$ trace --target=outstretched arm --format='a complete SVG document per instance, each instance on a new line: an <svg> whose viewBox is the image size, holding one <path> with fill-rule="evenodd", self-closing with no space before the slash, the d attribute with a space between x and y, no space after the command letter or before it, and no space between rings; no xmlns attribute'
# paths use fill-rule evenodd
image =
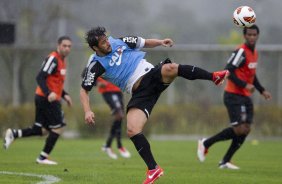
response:
<svg viewBox="0 0 282 184"><path fill-rule="evenodd" d="M118 38L120 39L125 43L132 49L139 48L153 48L158 46L171 47L173 45L173 41L169 38L162 39L145 39L141 37L133 36L125 36L127 37Z"/></svg>
<svg viewBox="0 0 282 184"><path fill-rule="evenodd" d="M169 38L167 38L162 40L158 39L145 39L145 43L144 48L153 48L158 46L171 47L173 46L173 41Z"/></svg>

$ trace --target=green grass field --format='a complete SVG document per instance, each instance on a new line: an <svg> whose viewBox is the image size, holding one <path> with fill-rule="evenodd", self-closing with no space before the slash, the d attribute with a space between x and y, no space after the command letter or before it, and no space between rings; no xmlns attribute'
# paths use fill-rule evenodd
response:
<svg viewBox="0 0 282 184"><path fill-rule="evenodd" d="M25 173L41 175L51 175L61 179L58 183L64 184L141 184L145 177L145 165L135 150L130 141L126 140L125 144L132 153L132 158L128 159L119 158L118 160L112 160L105 155L100 149L103 142L101 139L97 140L60 140L51 156L54 160L59 162L58 166L37 165L34 161L43 147L44 139L40 138L36 139L22 139L18 140L11 146L9 150L0 150L0 184L32 184L39 183L44 180L38 177L20 175L17 173ZM282 184L282 146L281 141L260 141L258 145L253 145L248 140L233 159L233 162L240 166L241 170L222 170L218 169L217 164L228 147L228 143L220 143L211 148L209 154L205 163L199 163L196 157L196 148L197 146L195 141L152 141L151 144L156 160L165 169L165 175L159 179L156 183L163 184L245 184ZM40 184L47 184L52 183L47 181ZM12 172L12 174L4 174L4 172Z"/></svg>

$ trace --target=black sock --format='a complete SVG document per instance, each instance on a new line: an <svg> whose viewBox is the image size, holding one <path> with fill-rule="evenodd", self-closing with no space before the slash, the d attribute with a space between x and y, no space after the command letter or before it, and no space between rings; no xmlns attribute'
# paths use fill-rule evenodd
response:
<svg viewBox="0 0 282 184"><path fill-rule="evenodd" d="M235 153L241 146L244 142L247 136L245 135L240 135L242 136L238 136L234 137L229 148L222 161L222 163L230 162L230 161L232 157Z"/></svg>
<svg viewBox="0 0 282 184"><path fill-rule="evenodd" d="M233 138L237 136L236 135L232 127L229 127L223 130L219 133L205 140L203 144L204 144L205 148L209 148L211 146L215 143L219 141L228 140Z"/></svg>
<svg viewBox="0 0 282 184"><path fill-rule="evenodd" d="M111 148L112 140L114 139L115 135L113 132L113 125L110 132L110 133L107 139L105 147L109 148L110 146Z"/></svg>
<svg viewBox="0 0 282 184"><path fill-rule="evenodd" d="M51 130L46 140L45 145L43 151L45 153L49 155L53 149L60 135L52 131Z"/></svg>
<svg viewBox="0 0 282 184"><path fill-rule="evenodd" d="M32 128L24 128L26 129L22 129L22 137L28 137L33 135L32 132Z"/></svg>
<svg viewBox="0 0 282 184"><path fill-rule="evenodd" d="M112 141L116 136L118 141L119 138L120 140L120 135L118 138L118 132L120 132L121 122L121 120L117 121L114 121L111 128L109 137L108 138L106 142L106 147L111 147Z"/></svg>
<svg viewBox="0 0 282 184"><path fill-rule="evenodd" d="M48 158L48 154L42 151L39 156L40 161L41 160L45 160L44 159Z"/></svg>
<svg viewBox="0 0 282 184"><path fill-rule="evenodd" d="M145 136L141 133L138 134L130 138L134 144L139 154L145 162L149 170L155 169L157 165L156 161L155 161L150 148L150 145Z"/></svg>
<svg viewBox="0 0 282 184"><path fill-rule="evenodd" d="M42 131L41 127L34 125L33 126L33 127L20 130L22 131L22 137L36 136L40 136L42 135Z"/></svg>
<svg viewBox="0 0 282 184"><path fill-rule="evenodd" d="M119 121L114 122L116 123L116 133L115 131L117 142L117 147L120 148L122 147L121 138L121 127L122 121L121 120Z"/></svg>
<svg viewBox="0 0 282 184"><path fill-rule="evenodd" d="M12 131L14 138L22 137L22 130L21 129L15 130L17 129L12 129Z"/></svg>
<svg viewBox="0 0 282 184"><path fill-rule="evenodd" d="M186 79L193 80L197 79L212 80L212 73L209 72L198 67L193 66L189 65L179 65L178 70L178 76L180 76Z"/></svg>
<svg viewBox="0 0 282 184"><path fill-rule="evenodd" d="M41 127L34 125L32 126L34 127L30 127L23 129L13 129L12 131L14 138L26 137L33 136L40 136L42 135L42 131Z"/></svg>

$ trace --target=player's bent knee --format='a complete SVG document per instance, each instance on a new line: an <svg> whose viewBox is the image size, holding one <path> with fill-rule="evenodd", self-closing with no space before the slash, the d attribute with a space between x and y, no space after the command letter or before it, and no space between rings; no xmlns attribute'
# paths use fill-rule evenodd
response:
<svg viewBox="0 0 282 184"><path fill-rule="evenodd" d="M121 121L123 119L124 115L123 113L118 112L114 114L114 117L116 121Z"/></svg>
<svg viewBox="0 0 282 184"><path fill-rule="evenodd" d="M57 133L55 134L61 135L63 132L63 127L59 128L53 129L51 129L51 131Z"/></svg>
<svg viewBox="0 0 282 184"><path fill-rule="evenodd" d="M129 130L127 130L127 135L129 138L134 136L133 132Z"/></svg>
<svg viewBox="0 0 282 184"><path fill-rule="evenodd" d="M176 77L178 73L178 64L174 63L170 63L172 64L166 64L162 66L162 74L165 76Z"/></svg>
<svg viewBox="0 0 282 184"><path fill-rule="evenodd" d="M251 129L250 124L246 123L243 123L238 126L234 127L234 131L236 135L240 136L241 135L248 135L250 133Z"/></svg>
<svg viewBox="0 0 282 184"><path fill-rule="evenodd" d="M142 131L132 128L130 129L131 128L127 128L127 135L129 138L134 136L135 135L136 135Z"/></svg>
<svg viewBox="0 0 282 184"><path fill-rule="evenodd" d="M239 125L233 128L234 131L237 136L244 135L245 133L244 126L243 128L242 124Z"/></svg>
<svg viewBox="0 0 282 184"><path fill-rule="evenodd" d="M244 134L247 135L250 133L251 129L251 127L249 126L245 126L244 129Z"/></svg>
<svg viewBox="0 0 282 184"><path fill-rule="evenodd" d="M127 135L129 138L135 135L134 131L130 129L127 129Z"/></svg>

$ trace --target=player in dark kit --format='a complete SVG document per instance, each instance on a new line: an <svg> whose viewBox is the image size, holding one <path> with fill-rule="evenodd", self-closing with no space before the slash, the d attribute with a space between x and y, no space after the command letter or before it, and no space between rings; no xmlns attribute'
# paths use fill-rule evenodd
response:
<svg viewBox="0 0 282 184"><path fill-rule="evenodd" d="M91 62L88 66L85 76L83 80L80 95L81 102L85 113L85 119L86 123L91 125L95 123L95 116L90 108L89 97L88 93L96 83L97 78L103 74L103 78L118 86L122 90L132 94L132 97L127 106L127 134L134 144L136 149L148 167L144 184L151 184L163 174L163 170L156 162L151 151L150 144L142 132L143 128L147 121L153 108L161 94L177 76L190 80L200 79L213 81L216 85L221 84L229 72L227 70L211 73L197 67L188 65L182 65L173 63L168 59L161 63L155 67L144 59L145 53L139 50L141 48L151 48L159 46L170 47L173 45L173 41L168 38L162 40L158 39L145 39L140 37L132 36L123 37L118 39L106 36L106 30L102 27L96 27L87 32L86 39L89 46L92 50L96 52Z"/></svg>
<svg viewBox="0 0 282 184"><path fill-rule="evenodd" d="M122 120L124 116L124 112L123 95L121 91L118 87L111 83L99 77L97 80L98 92L101 93L104 99L111 109L113 117L114 117L114 121L111 128L109 136L106 141L106 144L102 147L102 151L104 151L109 157L113 159L117 159L118 158L116 154L113 151L111 147L112 142L115 137L117 140L117 147L119 152L122 157L126 158L130 158L130 153L123 145L122 147L121 136L121 130Z"/></svg>
<svg viewBox="0 0 282 184"><path fill-rule="evenodd" d="M36 160L37 163L42 164L55 165L58 163L47 158L53 149L60 135L62 134L63 128L65 125L63 114L61 107L61 99L64 99L70 107L72 105L72 101L70 96L65 92L64 88L64 84L66 72L66 58L70 52L72 43L70 38L67 36L63 36L58 39L57 50L50 53L44 61L36 79L38 85L36 89L35 96L35 109L36 107L35 123L30 127L23 129L7 129L5 134L4 143L4 148L7 149L15 139L24 137L35 136L41 136L48 133L44 148Z"/></svg>
<svg viewBox="0 0 282 184"><path fill-rule="evenodd" d="M230 147L219 164L219 168L236 169L240 168L230 162L232 157L241 146L243 144L251 129L250 127L253 119L253 103L250 97L256 88L266 100L271 99L271 95L260 83L256 75L256 71L258 56L257 52L255 48L257 40L259 36L259 28L255 25L243 28L243 34L246 42L240 46L237 50L233 52L225 67L230 71L230 75L227 81L224 94L224 103L228 111L231 126L223 130L217 134L207 139L198 140L198 149L197 154L200 161L204 161L209 148L215 143L219 141L232 140Z"/></svg>

